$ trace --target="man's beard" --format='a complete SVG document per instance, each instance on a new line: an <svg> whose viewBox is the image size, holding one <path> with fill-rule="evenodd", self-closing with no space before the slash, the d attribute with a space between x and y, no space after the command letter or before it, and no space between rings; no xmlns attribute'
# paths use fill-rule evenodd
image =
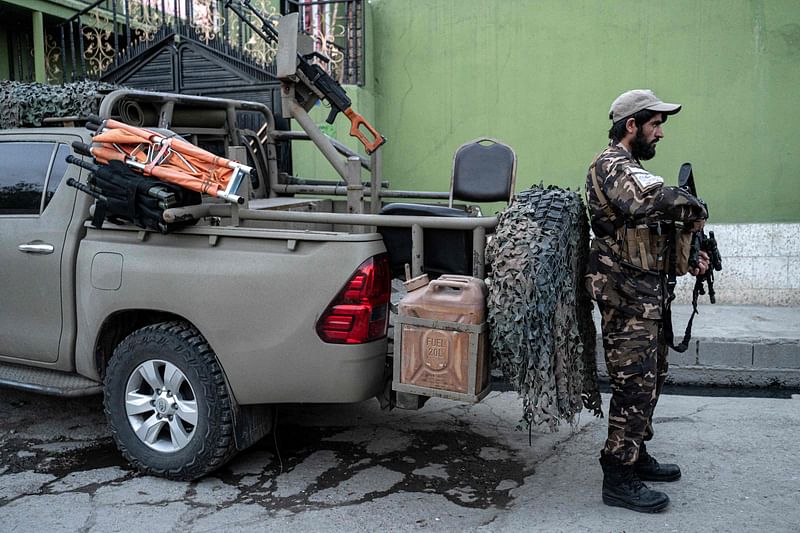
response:
<svg viewBox="0 0 800 533"><path fill-rule="evenodd" d="M633 157L638 160L645 161L652 159L656 153L656 142L654 141L650 143L647 142L642 132L641 128L639 128L631 143L631 152Z"/></svg>

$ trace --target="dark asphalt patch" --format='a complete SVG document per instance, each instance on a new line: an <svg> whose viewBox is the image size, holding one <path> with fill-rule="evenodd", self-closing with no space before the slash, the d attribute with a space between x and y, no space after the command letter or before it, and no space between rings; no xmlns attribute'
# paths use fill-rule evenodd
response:
<svg viewBox="0 0 800 533"><path fill-rule="evenodd" d="M8 439L0 443L0 464L7 468L5 474L19 473L25 471L31 471L51 474L57 477L61 477L74 472L85 471L114 466L130 470L130 466L119 452L111 438L104 439L90 443L76 443L75 448L62 451L53 451L36 447L47 445L51 446L60 443L70 443L71 441L63 437L44 442L36 439Z"/></svg>
<svg viewBox="0 0 800 533"><path fill-rule="evenodd" d="M410 438L410 444L401 450L377 454L367 452L368 442L353 442L330 439L337 434L353 428L315 428L286 425L277 427L277 439L280 462L272 436L267 437L239 456L240 459L251 453L267 451L274 458L249 489L242 487L241 502L254 503L270 510L287 510L298 513L304 510L356 505L400 492L439 494L458 506L479 509L496 508L507 509L513 500L510 491L524 483L524 478L531 474L522 461L516 460L513 450L489 438L477 434L466 428L462 431L435 431L413 430L405 432ZM338 486L360 472L378 466L403 474L403 480L386 490L359 495L346 501L327 504L314 499L315 494ZM312 454L324 450L335 452L339 464L323 473L301 493L286 497L275 495L274 487L268 488L269 480L279 475L282 461L283 472L290 472ZM234 474L234 469L224 468L214 474L227 484L240 485L240 480L253 474ZM421 475L414 472L434 464L445 471L447 477ZM483 449L495 450L498 458L484 458L479 455Z"/></svg>

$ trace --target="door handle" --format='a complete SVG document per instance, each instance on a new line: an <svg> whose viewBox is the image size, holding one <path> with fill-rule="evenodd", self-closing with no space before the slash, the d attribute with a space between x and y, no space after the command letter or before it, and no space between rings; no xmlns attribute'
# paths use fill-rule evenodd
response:
<svg viewBox="0 0 800 533"><path fill-rule="evenodd" d="M36 254L50 254L54 252L54 246L51 244L45 243L41 241L34 241L18 245L18 250L22 252Z"/></svg>

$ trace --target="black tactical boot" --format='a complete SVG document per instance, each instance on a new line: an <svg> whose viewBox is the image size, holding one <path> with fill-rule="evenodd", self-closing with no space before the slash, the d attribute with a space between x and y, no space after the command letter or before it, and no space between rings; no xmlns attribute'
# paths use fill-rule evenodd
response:
<svg viewBox="0 0 800 533"><path fill-rule="evenodd" d="M661 464L654 458L647 453L645 444L642 442L638 459L635 464L635 472L640 479L646 481L660 481L665 482L678 480L681 476L681 471L678 465L674 464Z"/></svg>
<svg viewBox="0 0 800 533"><path fill-rule="evenodd" d="M600 461L604 474L602 493L603 502L607 505L627 508L638 512L651 513L658 512L666 508L669 503L669 498L665 493L649 489L636 474L633 465L626 465L614 457L607 456L602 452Z"/></svg>

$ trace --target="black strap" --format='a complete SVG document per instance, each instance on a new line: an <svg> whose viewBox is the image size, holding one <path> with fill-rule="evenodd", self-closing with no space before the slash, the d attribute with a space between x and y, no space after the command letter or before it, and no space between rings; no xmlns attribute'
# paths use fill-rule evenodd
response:
<svg viewBox="0 0 800 533"><path fill-rule="evenodd" d="M125 184L126 189L126 193L125 197L127 206L126 207L125 215L127 219L135 222L138 221L137 198L136 194L141 181L137 179L127 180Z"/></svg>
<svg viewBox="0 0 800 533"><path fill-rule="evenodd" d="M691 332L693 320L698 313L696 302L697 302L697 288L695 288L693 298L693 312L688 322L682 342L678 345L674 345L674 337L672 324L671 307L671 302L667 304L662 312L662 318L664 322L664 328L665 340L668 346L678 353L683 353L688 349L691 338Z"/></svg>
<svg viewBox="0 0 800 533"><path fill-rule="evenodd" d="M92 226L98 229L101 229L103 225L103 222L106 216L107 202L99 199L95 201L95 205L94 212L92 220Z"/></svg>

